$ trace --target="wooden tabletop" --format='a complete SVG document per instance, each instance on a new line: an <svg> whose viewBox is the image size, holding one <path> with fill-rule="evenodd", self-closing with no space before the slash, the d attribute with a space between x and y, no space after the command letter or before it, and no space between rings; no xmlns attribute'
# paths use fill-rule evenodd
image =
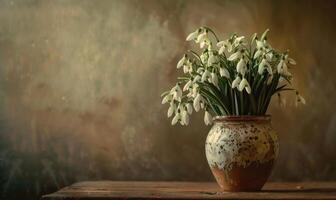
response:
<svg viewBox="0 0 336 200"><path fill-rule="evenodd" d="M42 196L42 200L85 200L104 199L109 200L124 199L135 199L139 200L152 199L186 199L190 200L197 199L199 200L204 199L288 199L336 199L336 182L316 182L294 183L267 183L261 192L242 192L236 193L224 192L220 190L216 183L198 182L126 182L104 181L90 181L88 182L80 182L72 185L52 194Z"/></svg>

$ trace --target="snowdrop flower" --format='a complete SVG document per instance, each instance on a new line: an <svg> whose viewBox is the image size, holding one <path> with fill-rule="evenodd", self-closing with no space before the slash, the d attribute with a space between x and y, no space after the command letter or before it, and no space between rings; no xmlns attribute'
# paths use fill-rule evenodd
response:
<svg viewBox="0 0 336 200"><path fill-rule="evenodd" d="M202 53L200 56L202 63L206 63L208 58L209 57L207 53Z"/></svg>
<svg viewBox="0 0 336 200"><path fill-rule="evenodd" d="M196 82L201 80L201 76L198 75L197 74L193 80L193 83L197 83Z"/></svg>
<svg viewBox="0 0 336 200"><path fill-rule="evenodd" d="M187 91L192 84L192 82L190 79L185 85L183 88L183 91Z"/></svg>
<svg viewBox="0 0 336 200"><path fill-rule="evenodd" d="M238 59L242 57L242 51L238 51L234 53L228 58L229 61L233 61Z"/></svg>
<svg viewBox="0 0 336 200"><path fill-rule="evenodd" d="M221 76L226 78L229 79L230 79L230 74L228 70L224 67L222 67L222 69L221 67L219 71Z"/></svg>
<svg viewBox="0 0 336 200"><path fill-rule="evenodd" d="M218 86L218 79L217 75L213 72L211 74L211 81L217 88Z"/></svg>
<svg viewBox="0 0 336 200"><path fill-rule="evenodd" d="M210 72L207 70L205 70L202 75L201 81L203 82L209 78L210 78Z"/></svg>
<svg viewBox="0 0 336 200"><path fill-rule="evenodd" d="M251 38L251 45L257 38L257 33L254 33Z"/></svg>
<svg viewBox="0 0 336 200"><path fill-rule="evenodd" d="M205 111L204 120L205 124L207 125L211 125L212 123L212 118L211 114L207 111Z"/></svg>
<svg viewBox="0 0 336 200"><path fill-rule="evenodd" d="M266 29L264 33L262 34L261 39L262 41L266 41L267 38L266 37L269 31L269 29Z"/></svg>
<svg viewBox="0 0 336 200"><path fill-rule="evenodd" d="M267 59L263 58L258 67L258 72L261 76L266 68L267 68L268 73L271 74L272 74L272 70L270 64L265 60Z"/></svg>
<svg viewBox="0 0 336 200"><path fill-rule="evenodd" d="M187 103L186 106L187 112L190 114L192 114L193 109L191 104L189 103Z"/></svg>
<svg viewBox="0 0 336 200"><path fill-rule="evenodd" d="M168 102L172 99L172 95L170 94L168 94L163 98L162 103L163 104L164 104Z"/></svg>
<svg viewBox="0 0 336 200"><path fill-rule="evenodd" d="M285 59L286 62L293 65L296 65L296 61L294 59L290 58L289 58L288 54L286 54L284 59Z"/></svg>
<svg viewBox="0 0 336 200"><path fill-rule="evenodd" d="M243 41L245 37L243 36L239 36L241 37L236 37L233 43L235 47L236 47L243 43Z"/></svg>
<svg viewBox="0 0 336 200"><path fill-rule="evenodd" d="M232 51L232 46L230 42L228 41L230 40L224 40L226 41L221 41L217 43L217 47L219 47L219 51L218 52L219 54L223 54L226 49L229 53L230 52Z"/></svg>
<svg viewBox="0 0 336 200"><path fill-rule="evenodd" d="M180 113L177 113L172 120L171 124L174 125L178 122L180 118L181 118Z"/></svg>
<svg viewBox="0 0 336 200"><path fill-rule="evenodd" d="M200 43L200 48L203 49L206 45L210 45L211 43L209 39L207 38L205 39L201 42Z"/></svg>
<svg viewBox="0 0 336 200"><path fill-rule="evenodd" d="M167 113L168 118L172 116L172 115L176 110L175 104L173 102L169 104L171 105L170 106Z"/></svg>
<svg viewBox="0 0 336 200"><path fill-rule="evenodd" d="M277 70L279 74L286 76L288 76L290 73L289 74L287 66L286 64L284 60L285 59L282 59L277 66Z"/></svg>
<svg viewBox="0 0 336 200"><path fill-rule="evenodd" d="M211 43L209 38L208 37L208 32L206 29L204 32L199 35L198 36L196 40L197 41L195 42L200 44L200 48L204 48L206 44L207 45L211 45L209 44Z"/></svg>
<svg viewBox="0 0 336 200"><path fill-rule="evenodd" d="M185 73L192 72L192 62L188 59L184 65L183 66L183 72Z"/></svg>
<svg viewBox="0 0 336 200"><path fill-rule="evenodd" d="M197 29L197 30L191 33L187 36L186 41L196 40L200 31L200 29Z"/></svg>
<svg viewBox="0 0 336 200"><path fill-rule="evenodd" d="M245 78L243 78L239 85L238 89L239 91L243 91L245 89L248 94L251 94L251 90L250 86L248 82Z"/></svg>
<svg viewBox="0 0 336 200"><path fill-rule="evenodd" d="M306 104L306 100L300 95L298 91L296 91L296 100L295 104L297 107L299 103Z"/></svg>
<svg viewBox="0 0 336 200"><path fill-rule="evenodd" d="M215 63L217 62L217 57L214 55L213 54L212 50L210 53L209 51L209 56L207 64L209 65L207 66L210 66Z"/></svg>
<svg viewBox="0 0 336 200"><path fill-rule="evenodd" d="M184 125L188 125L189 123L189 116L186 110L183 110L181 113L181 124Z"/></svg>
<svg viewBox="0 0 336 200"><path fill-rule="evenodd" d="M236 68L237 72L243 75L244 76L246 72L247 69L246 64L243 58L241 58L239 62L237 64Z"/></svg>
<svg viewBox="0 0 336 200"><path fill-rule="evenodd" d="M200 109L201 98L202 98L200 94L198 93L194 99L193 104L195 110L197 113Z"/></svg>
<svg viewBox="0 0 336 200"><path fill-rule="evenodd" d="M241 81L241 79L238 75L232 83L232 88L237 88L239 85Z"/></svg>
<svg viewBox="0 0 336 200"><path fill-rule="evenodd" d="M172 88L171 93L173 95L173 99L179 101L181 101L182 93L182 91L178 83L176 86Z"/></svg>
<svg viewBox="0 0 336 200"><path fill-rule="evenodd" d="M195 98L198 93L198 84L194 83L190 89L189 88L189 93L186 95L191 98Z"/></svg>
<svg viewBox="0 0 336 200"><path fill-rule="evenodd" d="M261 49L265 47L266 46L264 41L256 40L256 45L257 49Z"/></svg>
<svg viewBox="0 0 336 200"><path fill-rule="evenodd" d="M263 50L259 49L255 52L254 56L254 60L255 59L259 57L263 54Z"/></svg>
<svg viewBox="0 0 336 200"><path fill-rule="evenodd" d="M182 67L184 64L187 58L187 56L185 53L184 56L178 61L177 66L178 69Z"/></svg>
<svg viewBox="0 0 336 200"><path fill-rule="evenodd" d="M255 59L263 55L267 56L268 60L270 61L272 59L273 55L273 53L269 51L272 49L270 45L265 41L267 40L261 40L263 41L256 40L256 46L257 50L254 55L254 59Z"/></svg>
<svg viewBox="0 0 336 200"><path fill-rule="evenodd" d="M203 41L208 38L208 32L206 29L203 33L199 34L196 40L197 43L199 43Z"/></svg>

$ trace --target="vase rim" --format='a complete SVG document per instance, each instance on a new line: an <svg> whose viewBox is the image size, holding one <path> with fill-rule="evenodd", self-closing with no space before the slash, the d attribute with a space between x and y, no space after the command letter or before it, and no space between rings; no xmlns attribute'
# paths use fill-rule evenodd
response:
<svg viewBox="0 0 336 200"><path fill-rule="evenodd" d="M216 122L238 122L255 121L270 121L271 117L271 115L229 115L225 116L219 116L213 117L213 121Z"/></svg>

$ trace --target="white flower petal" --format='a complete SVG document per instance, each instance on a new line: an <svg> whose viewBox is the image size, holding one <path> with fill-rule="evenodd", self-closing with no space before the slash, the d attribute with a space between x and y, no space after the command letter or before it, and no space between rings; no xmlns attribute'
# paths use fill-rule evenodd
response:
<svg viewBox="0 0 336 200"><path fill-rule="evenodd" d="M217 47L223 47L225 45L226 41L221 41L217 43Z"/></svg>
<svg viewBox="0 0 336 200"><path fill-rule="evenodd" d="M257 50L254 55L254 59L259 58L257 57L261 56L263 51L261 50Z"/></svg>
<svg viewBox="0 0 336 200"><path fill-rule="evenodd" d="M171 124L174 125L178 122L180 118L180 114L178 113L177 113L172 120Z"/></svg>
<svg viewBox="0 0 336 200"><path fill-rule="evenodd" d="M293 65L296 65L296 61L294 59L290 58L288 58L288 62Z"/></svg>
<svg viewBox="0 0 336 200"><path fill-rule="evenodd" d="M218 87L218 78L216 74L215 73L211 73L211 81L214 85Z"/></svg>
<svg viewBox="0 0 336 200"><path fill-rule="evenodd" d="M178 69L182 67L184 64L186 59L186 55L185 55L178 61L177 66Z"/></svg>
<svg viewBox="0 0 336 200"><path fill-rule="evenodd" d="M234 88L238 87L241 81L241 79L238 75L232 83L232 88Z"/></svg>
<svg viewBox="0 0 336 200"><path fill-rule="evenodd" d="M188 90L192 83L192 82L190 79L185 85L183 88L183 91L187 91Z"/></svg>
<svg viewBox="0 0 336 200"><path fill-rule="evenodd" d="M193 109L191 104L189 102L187 105L186 103L187 112L190 114L192 114Z"/></svg>
<svg viewBox="0 0 336 200"><path fill-rule="evenodd" d="M223 54L225 50L225 46L224 46L220 47L220 48L218 52L219 54Z"/></svg>
<svg viewBox="0 0 336 200"><path fill-rule="evenodd" d="M201 81L203 82L209 78L210 74L210 72L206 70L205 70L202 76Z"/></svg>
<svg viewBox="0 0 336 200"><path fill-rule="evenodd" d="M198 35L198 30L195 31L191 33L187 36L186 41L189 41L197 39Z"/></svg>
<svg viewBox="0 0 336 200"><path fill-rule="evenodd" d="M193 105L196 112L198 112L200 109L200 105L201 95L199 94L197 94L193 102Z"/></svg>
<svg viewBox="0 0 336 200"><path fill-rule="evenodd" d="M230 79L230 74L228 70L224 67L225 68L220 68L220 75L223 77L227 77L225 78Z"/></svg>
<svg viewBox="0 0 336 200"><path fill-rule="evenodd" d="M239 85L238 89L239 91L243 91L245 88L246 90L249 94L251 93L251 89L249 84L247 80L248 79L243 78Z"/></svg>
<svg viewBox="0 0 336 200"><path fill-rule="evenodd" d="M172 103L169 108L167 114L168 118L172 116L172 115L175 111L175 104Z"/></svg>
<svg viewBox="0 0 336 200"><path fill-rule="evenodd" d="M238 59L239 57L240 59L241 53L242 52L238 51L234 53L228 58L229 61L233 61Z"/></svg>
<svg viewBox="0 0 336 200"><path fill-rule="evenodd" d="M211 114L207 111L205 111L204 120L205 124L207 125L211 125L212 123L212 118Z"/></svg>
<svg viewBox="0 0 336 200"><path fill-rule="evenodd" d="M251 87L249 85L245 87L246 92L249 94L251 94Z"/></svg>
<svg viewBox="0 0 336 200"><path fill-rule="evenodd" d="M246 64L243 58L241 58L239 62L237 64L236 68L237 72L242 74L243 76L245 74L246 70Z"/></svg>
<svg viewBox="0 0 336 200"><path fill-rule="evenodd" d="M207 33L205 32L203 33L202 33L199 35L198 36L196 40L197 43L199 43L203 41L207 38Z"/></svg>

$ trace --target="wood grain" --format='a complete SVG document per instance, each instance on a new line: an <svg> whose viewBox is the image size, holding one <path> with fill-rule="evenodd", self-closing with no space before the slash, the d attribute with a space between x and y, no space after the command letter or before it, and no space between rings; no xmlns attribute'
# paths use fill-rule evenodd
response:
<svg viewBox="0 0 336 200"><path fill-rule="evenodd" d="M296 183L267 183L261 192L244 192L236 193L224 192L218 187L216 183L198 182L127 182L105 181L89 181L87 182L80 182L72 185L52 194L42 196L42 200L92 200L97 199L101 200L134 199L140 200L151 199L186 199L190 200L213 199L293 199L336 199L336 182L318 182Z"/></svg>

